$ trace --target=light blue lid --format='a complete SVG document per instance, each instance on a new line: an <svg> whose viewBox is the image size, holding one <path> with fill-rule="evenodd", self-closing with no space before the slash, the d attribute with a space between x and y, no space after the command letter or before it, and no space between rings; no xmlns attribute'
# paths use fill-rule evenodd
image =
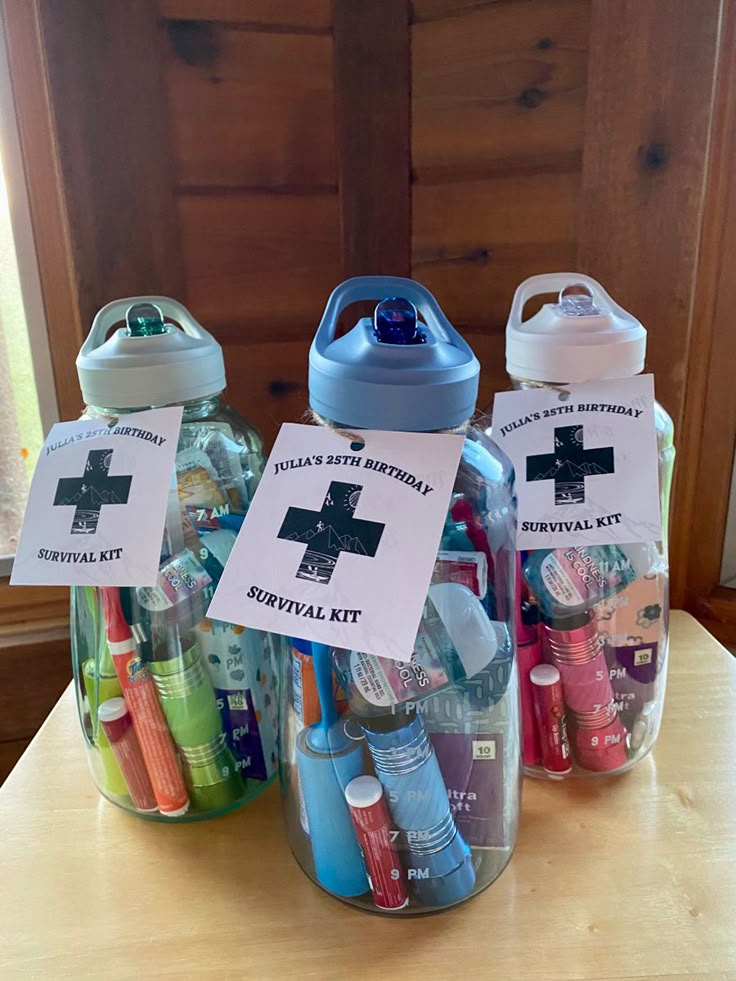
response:
<svg viewBox="0 0 736 981"><path fill-rule="evenodd" d="M309 353L309 400L312 410L332 422L356 428L422 432L456 427L474 415L480 367L469 345L450 324L432 294L420 284L408 278L377 276L352 278L339 285L330 296ZM338 321L345 307L360 301L381 301L374 318L363 318L341 338L335 338ZM422 319L414 326L411 304Z"/></svg>

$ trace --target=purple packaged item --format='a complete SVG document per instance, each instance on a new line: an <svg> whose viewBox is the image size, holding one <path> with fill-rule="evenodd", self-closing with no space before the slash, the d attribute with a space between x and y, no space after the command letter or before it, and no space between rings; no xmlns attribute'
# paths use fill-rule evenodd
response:
<svg viewBox="0 0 736 981"><path fill-rule="evenodd" d="M458 732L431 732L430 737L447 790L451 809L456 825L468 845L476 847L505 847L503 795L504 766L503 733L476 733L471 736Z"/></svg>

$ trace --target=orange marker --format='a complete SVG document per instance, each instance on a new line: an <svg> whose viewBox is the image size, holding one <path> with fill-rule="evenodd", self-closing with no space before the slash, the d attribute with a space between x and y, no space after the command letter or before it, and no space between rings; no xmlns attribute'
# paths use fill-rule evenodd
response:
<svg viewBox="0 0 736 981"><path fill-rule="evenodd" d="M118 589L114 587L101 587L103 610L109 648L146 766L160 812L166 816L177 817L186 813L189 807L189 798L178 763L173 742L160 705L153 680L138 653L131 630L123 615Z"/></svg>

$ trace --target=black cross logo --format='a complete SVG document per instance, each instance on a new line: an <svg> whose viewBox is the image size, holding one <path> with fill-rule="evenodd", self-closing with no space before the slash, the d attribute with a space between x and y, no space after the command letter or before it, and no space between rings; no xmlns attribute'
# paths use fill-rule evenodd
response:
<svg viewBox="0 0 736 981"><path fill-rule="evenodd" d="M370 557L375 556L385 525L381 523L362 519L356 519L354 515L363 486L336 481L331 481L321 511L316 511L293 507L289 508L277 537L284 540L295 541L306 544L306 549L295 577L326 584L330 581L341 552L350 552Z"/></svg>
<svg viewBox="0 0 736 981"><path fill-rule="evenodd" d="M527 458L527 481L544 480L554 480L555 488L555 505L585 502L585 477L600 474L611 474L615 472L613 447L605 447L592 449L584 449L584 432L582 424L564 427L556 427L554 431L555 453L534 455Z"/></svg>
<svg viewBox="0 0 736 981"><path fill-rule="evenodd" d="M53 506L75 506L71 529L71 534L95 534L102 505L125 504L128 500L132 476L109 476L109 471L113 449L89 450L83 476L79 478L61 478L58 483Z"/></svg>

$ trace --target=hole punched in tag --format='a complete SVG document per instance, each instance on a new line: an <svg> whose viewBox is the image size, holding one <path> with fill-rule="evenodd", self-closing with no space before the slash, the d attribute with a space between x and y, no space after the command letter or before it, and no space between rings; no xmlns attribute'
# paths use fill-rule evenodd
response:
<svg viewBox="0 0 736 981"><path fill-rule="evenodd" d="M107 419L107 428L111 429L118 425L119 417L114 416Z"/></svg>

